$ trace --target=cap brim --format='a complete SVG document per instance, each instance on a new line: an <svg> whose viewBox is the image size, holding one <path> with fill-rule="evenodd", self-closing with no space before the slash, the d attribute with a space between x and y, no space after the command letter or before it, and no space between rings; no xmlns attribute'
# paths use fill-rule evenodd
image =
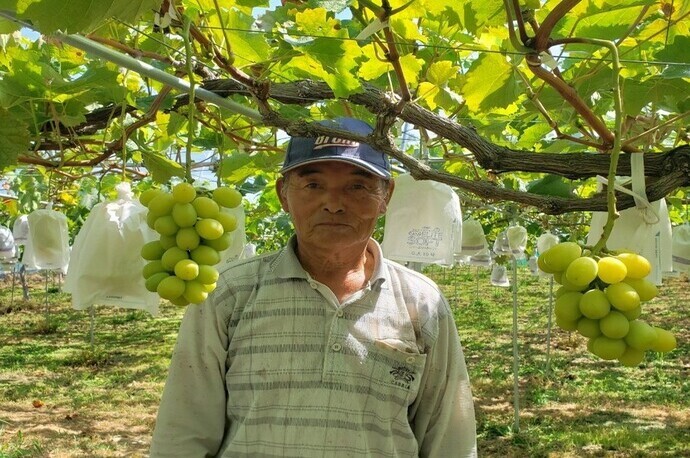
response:
<svg viewBox="0 0 690 458"><path fill-rule="evenodd" d="M340 156L324 156L316 158L309 158L305 160L293 163L288 167L284 167L278 171L282 174L295 169L304 165L322 162L335 161L349 163L359 167L367 171L387 180L391 178L390 172L382 170L374 166L369 163L356 158Z"/></svg>

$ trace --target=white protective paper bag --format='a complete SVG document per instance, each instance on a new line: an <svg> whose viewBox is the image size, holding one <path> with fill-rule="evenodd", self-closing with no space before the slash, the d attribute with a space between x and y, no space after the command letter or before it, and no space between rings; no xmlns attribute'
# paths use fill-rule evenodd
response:
<svg viewBox="0 0 690 458"><path fill-rule="evenodd" d="M14 258L16 254L16 247L14 237L12 231L8 228L4 226L0 226L0 260L8 260Z"/></svg>
<svg viewBox="0 0 690 458"><path fill-rule="evenodd" d="M243 254L246 243L245 214L243 205L239 205L238 207L232 208L222 208L221 211L232 214L237 219L237 227L232 233L232 245L221 253L221 264L224 264L232 262L240 258Z"/></svg>
<svg viewBox="0 0 690 458"><path fill-rule="evenodd" d="M454 251L457 239L462 239L462 218L459 197L450 186L430 180L416 180L409 174L404 174L397 177L394 192L386 214L382 247L383 253L387 258L402 262L419 262L429 264L452 265L454 260Z"/></svg>
<svg viewBox="0 0 690 458"><path fill-rule="evenodd" d="M673 228L672 233L672 251L673 269L678 272L690 273L690 223L687 223Z"/></svg>
<svg viewBox="0 0 690 458"><path fill-rule="evenodd" d="M613 229L607 242L607 248L614 250L628 250L644 256L651 264L652 270L647 279L657 285L662 285L662 273L673 270L672 253L672 232L670 220L665 199L651 202L650 207L639 208L634 207L619 211L619 218L615 221ZM590 231L587 238L587 245L595 245L600 239L608 216L607 212L593 212L591 222Z"/></svg>
<svg viewBox="0 0 690 458"><path fill-rule="evenodd" d="M26 244L23 262L28 267L34 267L38 269L58 270L66 271L70 257L69 236L67 218L63 213L53 210L50 204L47 208L36 210L27 216L29 228L29 236Z"/></svg>
<svg viewBox="0 0 690 458"><path fill-rule="evenodd" d="M26 244L28 240L29 236L29 230L28 215L19 215L15 220L12 227L12 230L14 241L17 246Z"/></svg>
<svg viewBox="0 0 690 458"><path fill-rule="evenodd" d="M480 222L473 218L469 218L462 222L462 226L461 249L460 254L463 256L472 256L489 247L488 245L485 234Z"/></svg>
<svg viewBox="0 0 690 458"><path fill-rule="evenodd" d="M72 305L74 309L83 310L93 305L106 305L148 311L152 316L157 316L160 299L158 295L146 290L142 270L146 262L139 254L144 243L158 239L158 235L146 225L146 208L131 197L128 183L122 183L118 186L119 200L96 204L92 209L74 241L71 259L64 285L64 290L72 294Z"/></svg>

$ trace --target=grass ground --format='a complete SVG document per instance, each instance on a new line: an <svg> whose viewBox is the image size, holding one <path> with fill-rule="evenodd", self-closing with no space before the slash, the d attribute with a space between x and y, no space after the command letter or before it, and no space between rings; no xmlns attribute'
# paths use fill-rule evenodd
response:
<svg viewBox="0 0 690 458"><path fill-rule="evenodd" d="M511 289L491 286L485 269L459 267L452 269L433 268L427 273L442 286L454 309L473 384L477 414L480 457L690 457L690 283L685 279L667 280L658 296L642 311L647 321L675 332L680 346L669 354L650 353L638 368L627 368L595 358L586 352L584 338L553 328L547 349L548 280L530 276L526 270L518 270L517 307L518 365L517 418L513 374L513 294ZM145 457L170 356L183 309L163 304L158 318L141 311L96 306L94 315L72 309L69 296L60 292L59 283L40 276L32 278L29 301L21 300L21 289L16 289L12 300L10 278L0 279L0 458L39 457Z"/></svg>

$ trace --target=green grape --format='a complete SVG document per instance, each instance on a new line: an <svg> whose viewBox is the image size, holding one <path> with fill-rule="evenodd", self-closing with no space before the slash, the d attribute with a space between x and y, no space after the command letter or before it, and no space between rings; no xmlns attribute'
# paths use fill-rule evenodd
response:
<svg viewBox="0 0 690 458"><path fill-rule="evenodd" d="M635 320L641 316L641 306L637 306L637 307L631 310L625 311L619 311L624 314L629 321Z"/></svg>
<svg viewBox="0 0 690 458"><path fill-rule="evenodd" d="M193 200L192 204L199 218L216 218L220 212L220 207L215 201L210 198L204 196L200 196Z"/></svg>
<svg viewBox="0 0 690 458"><path fill-rule="evenodd" d="M199 235L203 238L207 240L214 240L222 236L224 232L222 224L218 220L210 218L203 218L198 221L195 225L196 230Z"/></svg>
<svg viewBox="0 0 690 458"><path fill-rule="evenodd" d="M579 303L580 299L583 295L578 292L568 292L557 298L554 304L554 312L556 316L568 321L577 321L582 315L579 308Z"/></svg>
<svg viewBox="0 0 690 458"><path fill-rule="evenodd" d="M228 187L219 187L214 189L212 193L213 200L217 202L221 206L228 208L233 208L237 207L241 204L242 198L242 194L234 188Z"/></svg>
<svg viewBox="0 0 690 458"><path fill-rule="evenodd" d="M576 331L578 322L577 320L568 320L563 318L556 315L555 320L557 326L565 331Z"/></svg>
<svg viewBox="0 0 690 458"><path fill-rule="evenodd" d="M587 290L589 286L588 284L584 285L578 285L574 284L567 279L565 272L561 273L553 273L554 281L562 286L567 290L573 292L581 292Z"/></svg>
<svg viewBox="0 0 690 458"><path fill-rule="evenodd" d="M625 343L622 339L613 339L602 335L593 339L591 346L589 348L593 354L605 360L614 360L620 358L623 354L627 347Z"/></svg>
<svg viewBox="0 0 690 458"><path fill-rule="evenodd" d="M219 278L219 274L218 270L214 267L210 265L199 265L199 272L196 280L204 284L215 284Z"/></svg>
<svg viewBox="0 0 690 458"><path fill-rule="evenodd" d="M638 320L629 321L629 331L625 338L626 344L630 347L643 351L650 350L654 341L656 338L656 333L653 327L644 321Z"/></svg>
<svg viewBox="0 0 690 458"><path fill-rule="evenodd" d="M215 283L207 283L203 285L205 291L210 293L211 292L215 289L217 284Z"/></svg>
<svg viewBox="0 0 690 458"><path fill-rule="evenodd" d="M149 212L146 216L146 220L147 226L153 230L155 230L154 227L155 222L158 217L154 214Z"/></svg>
<svg viewBox="0 0 690 458"><path fill-rule="evenodd" d="M547 273L552 273L565 271L569 264L582 255L582 248L577 243L571 242L562 242L550 248L540 255L543 259L543 265L548 269L543 271Z"/></svg>
<svg viewBox="0 0 690 458"><path fill-rule="evenodd" d="M549 268L550 267L545 264L545 257L541 254L540 254L537 259L537 263L538 269L542 271L543 272L550 274L555 274L558 272L554 270Z"/></svg>
<svg viewBox="0 0 690 458"><path fill-rule="evenodd" d="M165 250L162 246L159 240L155 240L144 244L140 250L140 254L143 259L151 261L156 260L160 260Z"/></svg>
<svg viewBox="0 0 690 458"><path fill-rule="evenodd" d="M169 300L170 303L177 306L186 306L190 304L190 300L189 302L183 295L176 298L172 299Z"/></svg>
<svg viewBox="0 0 690 458"><path fill-rule="evenodd" d="M161 244L165 250L166 250L174 246L176 246L176 235L160 235L159 239Z"/></svg>
<svg viewBox="0 0 690 458"><path fill-rule="evenodd" d="M626 283L616 283L608 286L605 291L607 297L612 306L621 311L629 311L634 309L640 305L640 298L634 288Z"/></svg>
<svg viewBox="0 0 690 458"><path fill-rule="evenodd" d="M212 266L220 262L220 255L218 251L210 247L203 245L198 246L198 247L191 251L191 258L199 264L208 265Z"/></svg>
<svg viewBox="0 0 690 458"><path fill-rule="evenodd" d="M598 277L604 282L610 284L622 282L627 274L627 268L623 262L616 258L611 256L601 257L597 263L598 265Z"/></svg>
<svg viewBox="0 0 690 458"><path fill-rule="evenodd" d="M610 312L611 306L604 292L598 289L591 289L584 293L580 299L579 306L580 312L586 317L594 320L603 318L605 316Z"/></svg>
<svg viewBox="0 0 690 458"><path fill-rule="evenodd" d="M176 234L179 229L179 226L175 222L171 215L166 215L157 218L154 224L154 230L161 235L168 235L168 236Z"/></svg>
<svg viewBox="0 0 690 458"><path fill-rule="evenodd" d="M144 206L147 207L150 201L155 197L161 193L165 192L163 191L155 188L151 188L146 190L142 192L139 198L139 202Z"/></svg>
<svg viewBox="0 0 690 458"><path fill-rule="evenodd" d="M623 354L617 359L623 366L630 367L636 367L643 361L645 356L645 352L631 347L627 347Z"/></svg>
<svg viewBox="0 0 690 458"><path fill-rule="evenodd" d="M160 272L152 275L145 280L145 287L148 291L153 292L157 292L157 288L160 282L171 275L167 272Z"/></svg>
<svg viewBox="0 0 690 458"><path fill-rule="evenodd" d="M622 253L615 256L626 265L627 271L627 277L637 279L645 278L651 271L651 265L649 261L641 255L634 253Z"/></svg>
<svg viewBox="0 0 690 458"><path fill-rule="evenodd" d="M181 260L190 258L189 257L186 251L175 246L165 251L161 258L162 265L166 270L173 271L176 264Z"/></svg>
<svg viewBox="0 0 690 458"><path fill-rule="evenodd" d="M192 202L196 197L196 191L194 187L191 183L183 182L176 185L172 188L172 195L175 201L175 202L183 204Z"/></svg>
<svg viewBox="0 0 690 458"><path fill-rule="evenodd" d="M587 286L597 277L598 269L597 263L593 258L584 256L576 259L571 262L566 269L565 276L568 282L576 286Z"/></svg>
<svg viewBox="0 0 690 458"><path fill-rule="evenodd" d="M561 286L555 291L554 296L556 298L558 298L567 292L568 292L572 291L570 290L564 286Z"/></svg>
<svg viewBox="0 0 690 458"><path fill-rule="evenodd" d="M667 330L657 327L652 327L656 335L653 341L651 346L651 350L659 352L667 352L671 351L676 348L677 344L674 334Z"/></svg>
<svg viewBox="0 0 690 458"><path fill-rule="evenodd" d="M185 282L185 289L183 295L189 302L194 303L200 303L204 301L207 297L208 293L205 289L203 284L197 281L194 280Z"/></svg>
<svg viewBox="0 0 690 458"><path fill-rule="evenodd" d="M609 314L599 320L599 326L603 335L613 339L620 339L625 337L629 330L629 322L625 316L621 313L616 311L611 311Z"/></svg>
<svg viewBox="0 0 690 458"><path fill-rule="evenodd" d="M171 300L177 298L183 294L185 289L185 282L181 279L176 276L172 275L161 280L157 287L156 291L161 298Z"/></svg>
<svg viewBox="0 0 690 458"><path fill-rule="evenodd" d="M225 211L221 211L217 216L217 220L221 223L225 232L230 232L234 231L237 227L237 218L232 214Z"/></svg>
<svg viewBox="0 0 690 458"><path fill-rule="evenodd" d="M187 227L191 227L195 225L197 221L197 215L196 211L191 203L175 203L172 209L172 217L175 222L178 226L182 228Z"/></svg>
<svg viewBox="0 0 690 458"><path fill-rule="evenodd" d="M198 277L199 269L199 265L194 261L190 259L184 259L177 262L174 268L174 272L177 277L183 280L193 280Z"/></svg>
<svg viewBox="0 0 690 458"><path fill-rule="evenodd" d="M633 287L638 294L641 302L646 302L655 298L658 294L658 290L657 286L653 283L645 279L626 278L622 281L628 284Z"/></svg>
<svg viewBox="0 0 690 458"><path fill-rule="evenodd" d="M176 246L184 250L192 250L198 247L201 241L199 235L194 227L186 227L188 228L183 228L178 231L176 237Z"/></svg>
<svg viewBox="0 0 690 458"><path fill-rule="evenodd" d="M583 336L589 338L593 338L601 335L601 331L599 325L599 321L595 320L585 317L581 317L577 322L577 331Z"/></svg>
<svg viewBox="0 0 690 458"><path fill-rule="evenodd" d="M158 217L169 215L175 202L171 194L164 192L162 192L151 200L148 205L149 213L154 215Z"/></svg>
<svg viewBox="0 0 690 458"><path fill-rule="evenodd" d="M211 247L220 252L224 251L232 245L233 238L232 233L226 232L218 238L213 240L204 240L203 244Z"/></svg>
<svg viewBox="0 0 690 458"><path fill-rule="evenodd" d="M145 265L142 270L142 274L145 279L147 279L154 274L167 270L163 266L161 260L152 260Z"/></svg>

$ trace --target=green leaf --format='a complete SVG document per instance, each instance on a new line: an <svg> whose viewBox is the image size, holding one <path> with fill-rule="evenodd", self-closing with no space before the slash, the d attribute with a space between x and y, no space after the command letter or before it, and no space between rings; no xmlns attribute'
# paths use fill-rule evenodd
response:
<svg viewBox="0 0 690 458"><path fill-rule="evenodd" d="M690 37L686 36L677 36L672 44L667 44L663 49L655 54L656 60L672 63L690 63ZM685 69L689 68L685 65Z"/></svg>
<svg viewBox="0 0 690 458"><path fill-rule="evenodd" d="M465 98L468 108L475 113L496 108L506 108L516 101L518 91L517 82L512 67L501 54L488 53L482 55L475 61L467 75L462 94Z"/></svg>
<svg viewBox="0 0 690 458"><path fill-rule="evenodd" d="M426 75L428 81L438 86L444 86L449 80L457 75L459 71L459 66L454 66L451 61L446 60L434 62L428 68Z"/></svg>
<svg viewBox="0 0 690 458"><path fill-rule="evenodd" d="M20 11L20 18L30 20L41 33L47 34L59 31L67 33L90 32L109 19L114 18L130 23L134 22L144 13L150 13L160 6L160 0L111 0L107 1L85 0L38 0L34 1L26 0L21 3L28 4Z"/></svg>
<svg viewBox="0 0 690 458"><path fill-rule="evenodd" d="M555 175L547 175L542 178L531 182L527 186L526 190L531 193L542 195L545 195L561 197L572 197L573 193L570 184L564 181L562 177Z"/></svg>
<svg viewBox="0 0 690 458"><path fill-rule="evenodd" d="M631 116L635 116L639 114L643 107L651 104L657 109L662 109L671 112L677 112L679 108L679 103L687 99L690 92L690 82L683 79L650 78L644 81L626 80L624 85L623 100L623 107L626 114Z"/></svg>
<svg viewBox="0 0 690 458"><path fill-rule="evenodd" d="M479 34L479 32L485 28L495 26L504 26L506 19L506 14L503 0L471 0L461 3L455 3L453 9L457 10L464 6L462 23L469 32Z"/></svg>
<svg viewBox="0 0 690 458"><path fill-rule="evenodd" d="M185 169L181 165L159 153L141 150L144 164L150 173L155 182L164 184L169 182L172 177L184 177L185 173Z"/></svg>
<svg viewBox="0 0 690 458"><path fill-rule="evenodd" d="M16 165L17 161L18 155L26 153L29 149L29 133L28 126L15 118L11 113L4 109L0 108L0 171L10 166Z"/></svg>
<svg viewBox="0 0 690 458"><path fill-rule="evenodd" d="M402 67L403 74L408 86L416 86L418 81L420 71L421 71L424 61L421 59L416 58L413 54L407 54L400 57L400 63Z"/></svg>
<svg viewBox="0 0 690 458"><path fill-rule="evenodd" d="M545 137L552 132L552 129L547 122L537 121L530 126L526 128L520 136L516 146L517 148L530 149L536 149L536 146L544 141Z"/></svg>
<svg viewBox="0 0 690 458"><path fill-rule="evenodd" d="M630 6L629 2L626 2L619 7L612 6L601 12L587 16L578 21L574 32L569 32L574 35L588 38L592 38L612 40L619 37L626 32L639 16L642 10L643 6ZM578 47L572 47L579 49L587 49L587 45ZM589 50L596 49L596 46L589 46ZM561 33L567 32L562 29Z"/></svg>
<svg viewBox="0 0 690 458"><path fill-rule="evenodd" d="M235 57L235 65L242 67L253 65L267 60L270 53L270 48L263 33L248 33L244 30L251 30L254 18L239 11L233 10L226 25L228 39L231 45L232 51Z"/></svg>

